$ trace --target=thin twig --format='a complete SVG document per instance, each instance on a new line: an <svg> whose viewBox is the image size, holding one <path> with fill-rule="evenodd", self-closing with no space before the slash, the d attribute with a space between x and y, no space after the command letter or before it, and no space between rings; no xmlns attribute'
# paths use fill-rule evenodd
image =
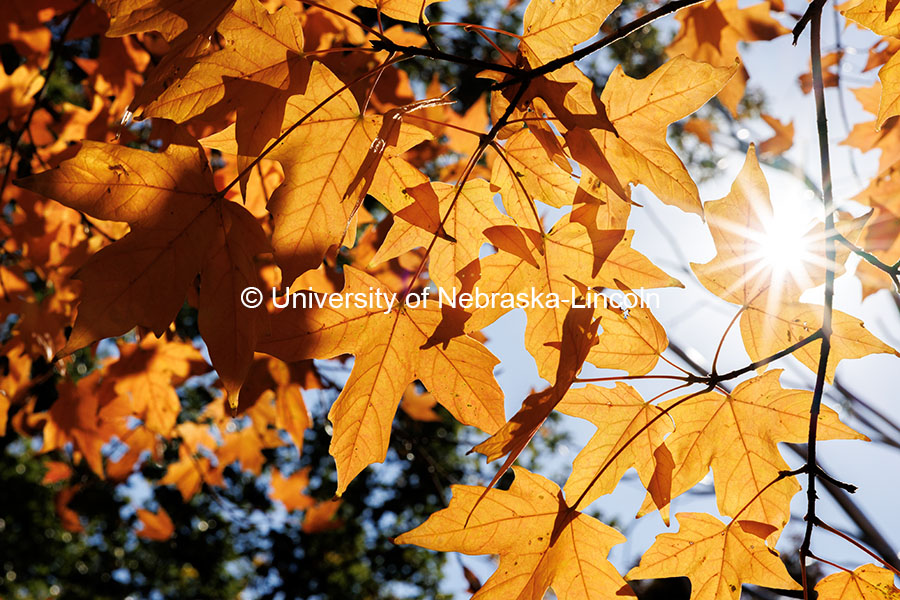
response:
<svg viewBox="0 0 900 600"><path fill-rule="evenodd" d="M900 294L900 262L890 265L885 263L870 253L862 249L838 232L834 232L832 239L840 242L854 253L873 266L884 272L890 277L894 284L896 293Z"/></svg>
<svg viewBox="0 0 900 600"><path fill-rule="evenodd" d="M744 367L715 377L714 379L716 383L729 380L749 372L753 371L774 361L789 355L812 342L822 338L822 332L821 328L808 337L770 356L754 362Z"/></svg>

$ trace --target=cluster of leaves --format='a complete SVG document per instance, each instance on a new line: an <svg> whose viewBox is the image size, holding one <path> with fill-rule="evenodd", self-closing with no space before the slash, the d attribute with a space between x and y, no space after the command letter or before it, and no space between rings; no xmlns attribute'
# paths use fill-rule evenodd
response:
<svg viewBox="0 0 900 600"><path fill-rule="evenodd" d="M331 0L327 2L48 0L38 8L11 1L4 62L3 80L2 291L4 366L0 383L0 434L40 438L40 451L69 457L51 469L60 516L72 531L85 526L68 502L79 488L72 466L115 484L161 463L157 486L175 486L186 503L205 487L226 489L236 473L270 476L270 497L302 515L302 530L311 535L339 528L341 503L304 490L327 477L317 460L284 475L272 459L290 443L301 453L314 425L301 391L341 389L327 413L337 496L346 496L399 439L411 445L413 427L438 419L437 403L457 422L489 434L474 450L503 464L488 486L456 486L446 509L433 493L420 498L429 520L393 541L437 550L501 556L497 572L476 592L479 598L541 598L550 587L560 599L635 595L606 556L623 535L583 512L634 467L648 494L637 515L658 511L668 526L671 500L696 486L712 468L719 515L679 513L677 533L662 533L626 579L689 577L692 598L738 598L742 584L811 592L791 577L773 548L788 522L798 476L806 476L810 524L800 554L808 558L815 514L815 480L836 482L815 463L818 439L865 439L820 403L840 361L896 351L867 331L857 318L833 309L833 282L852 251L865 259L859 272L868 294L898 285L897 153L896 18L882 0L867 0L845 11L847 18L891 39L872 52L884 86L876 121L858 126L845 143L882 150L880 173L856 200L874 209L858 220L835 210L823 159L824 222L807 231L789 268L771 258L772 204L754 146L726 198L702 204L695 182L667 141L668 128L716 98L731 119L751 114L738 43L772 39L789 32L771 13L785 8L767 1L740 9L735 0L675 0L659 7L621 8L616 0L531 0L516 32L507 11L494 24L436 22L434 0ZM667 331L648 308L583 301L600 294L683 285L631 246L632 186L639 183L666 204L705 218L718 254L691 268L702 286L737 309L734 321L752 363L722 373L716 354L706 372L688 371L666 357ZM525 347L550 386L527 397L509 420L482 329L518 306L526 313ZM518 465L508 490L494 487L556 412L588 420L599 430L577 456L564 487ZM614 44L676 10L679 29L664 61L645 60L631 77L618 63L604 78L586 75L575 62L611 46L619 59L630 52ZM868 564L829 576L816 586L821 598L837 597L854 585L865 598L897 594L890 570ZM769 364L791 354L818 376L814 391L785 389ZM167 540L179 524L160 508L137 512L145 539ZM815 0L799 23L813 28L813 85L824 116L817 28L824 3ZM459 308L421 300L441 293L533 298ZM792 128L765 114L777 135L760 146L762 156L778 156L791 146ZM779 442L809 443L809 461L792 472L776 448ZM674 388L647 400L630 383L647 378L670 380ZM336 382L318 361L354 356L346 381ZM713 124L695 117L682 126L711 145ZM584 364L626 373L598 379L579 378ZM803 291L825 284L825 305L800 302ZM79 73L77 90L53 82L60 70ZM302 537L296 561L326 544ZM290 560L272 563L259 559L289 580ZM856 94L873 108L880 94L874 88ZM540 217L543 207L561 209L555 224ZM248 307L248 290L261 292L262 306ZM464 113L450 107L461 83ZM327 302L336 292L365 302ZM463 31L457 38L435 35L447 26ZM195 343L202 339L215 375ZM432 76L427 88L409 77Z"/></svg>

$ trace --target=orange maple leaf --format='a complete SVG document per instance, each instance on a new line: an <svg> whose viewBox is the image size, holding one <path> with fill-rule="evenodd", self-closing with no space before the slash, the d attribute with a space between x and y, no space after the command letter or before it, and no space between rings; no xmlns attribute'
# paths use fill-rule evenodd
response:
<svg viewBox="0 0 900 600"><path fill-rule="evenodd" d="M182 75L143 109L141 116L168 118L180 123L200 115L206 120L215 120L224 117L229 111L237 109L238 139L240 144L242 129L248 132L263 128L272 138L280 133L282 114L276 108L279 104L283 107L289 95L304 92L309 74L309 64L303 54L303 33L299 20L288 8L282 8L272 15L256 0L238 0L216 28L223 41L221 49L202 56Z"/></svg>
<svg viewBox="0 0 900 600"><path fill-rule="evenodd" d="M316 502L313 498L303 493L309 483L309 467L305 467L286 477L277 469L272 469L270 484L272 489L269 495L272 499L281 502L288 511L305 510L313 506Z"/></svg>
<svg viewBox="0 0 900 600"><path fill-rule="evenodd" d="M683 55L720 67L728 67L740 58L737 43L754 40L770 40L790 32L770 15L771 5L767 0L746 8L739 8L737 0L710 1L690 7L678 13L675 18L681 23L681 29L665 51L671 56ZM734 116L738 116L738 105L743 96L749 74L742 65L739 73L719 92L719 98Z"/></svg>
<svg viewBox="0 0 900 600"><path fill-rule="evenodd" d="M458 420L490 432L495 431L503 422L502 393L491 372L498 361L484 346L467 336L455 337L446 343L424 347L442 320L442 315L435 300L416 309L397 305L397 296L384 291L379 281L347 265L344 272L346 282L342 294L351 300L339 307L325 305L301 311L288 308L272 316L272 334L262 339L258 349L288 361L310 358L333 358L345 353L354 354L355 362L350 377L328 415L334 427L330 450L338 465L338 496L344 491L351 480L368 465L385 460L392 422L398 403L409 383L418 378L441 404ZM385 294L380 301L357 302L354 298L370 298L373 293ZM303 301L312 306L317 295L302 294Z"/></svg>
<svg viewBox="0 0 900 600"><path fill-rule="evenodd" d="M626 541L620 533L595 519L569 508L557 485L520 467L514 467L515 479L508 491L487 490L484 502L473 509L486 488L456 485L452 487L453 497L448 507L430 516L424 524L394 539L397 544L412 544L440 551L455 551L470 555L497 554L501 557L497 570L473 596L473 600L504 599L541 600L550 587L561 600L609 597L634 597L634 593L606 558L612 546Z"/></svg>
<svg viewBox="0 0 900 600"><path fill-rule="evenodd" d="M214 363L233 403L248 369L263 313L249 310L239 302L239 293L249 284L258 285L254 256L267 250L268 244L256 220L240 205L222 199L215 190L208 162L200 147L171 144L165 152L152 153L117 145L86 142L76 156L56 168L16 182L21 185L98 219L129 222L131 230L126 236L93 255L76 275L84 284L74 328L62 353L69 353L100 339L120 335L139 325L149 329L159 336L166 330L182 306L192 281L200 274L200 326Z"/></svg>
<svg viewBox="0 0 900 600"><path fill-rule="evenodd" d="M156 514L145 509L137 509L136 514L140 522L144 526L136 532L139 537L156 541L164 541L170 539L174 534L174 524L165 509L159 508Z"/></svg>
<svg viewBox="0 0 900 600"><path fill-rule="evenodd" d="M274 233L272 239L276 260L282 269L284 281L290 283L303 272L318 267L327 251L348 237L347 245L352 245L356 230L353 220L359 197L347 194L381 131L382 116L363 117L357 100L338 78L320 63L313 63L306 93L293 96L286 103L281 131L287 136L266 156L281 163L285 172L285 180L272 195L267 208L274 218ZM236 138L240 133L233 125L203 140L204 144L229 153L253 158L275 136L263 131L253 131L246 150ZM427 131L402 123L393 152L400 153L431 136ZM386 161L381 161L379 167L389 168Z"/></svg>

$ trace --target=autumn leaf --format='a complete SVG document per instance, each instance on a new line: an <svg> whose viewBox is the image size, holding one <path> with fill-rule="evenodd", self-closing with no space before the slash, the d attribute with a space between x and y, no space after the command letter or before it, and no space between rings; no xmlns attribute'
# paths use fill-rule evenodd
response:
<svg viewBox="0 0 900 600"><path fill-rule="evenodd" d="M895 119L887 119L880 127L875 120L855 124L845 140L840 144L857 148L864 153L874 149L881 149L879 160L878 173L883 176L895 165L900 161L900 122ZM871 87L852 89L853 94L867 112L877 115L880 109L880 104L883 93L883 88L880 82L876 82Z"/></svg>
<svg viewBox="0 0 900 600"><path fill-rule="evenodd" d="M853 571L841 571L828 576L819 581L815 588L820 600L895 600L900 599L900 591L894 586L894 574L889 570L870 564L859 567Z"/></svg>
<svg viewBox="0 0 900 600"><path fill-rule="evenodd" d="M282 269L285 282L292 282L298 275L319 265L328 249L341 243L345 235L356 230L354 226L348 226L356 208L357 197L347 197L348 189L362 166L371 146L378 138L382 120L379 116L364 117L356 100L339 79L320 63L314 63L310 74L307 93L290 97L284 109L284 120L280 129L288 135L267 155L284 166L285 180L274 192L266 207L274 217L275 230L272 239L276 260ZM205 145L233 154L248 152L251 158L267 144L272 136L255 130L245 151L235 139L236 131L234 125L202 141ZM401 127L396 145L396 152L401 152L431 136L427 132L404 123Z"/></svg>
<svg viewBox="0 0 900 600"><path fill-rule="evenodd" d="M823 309L817 305L796 303L781 305L776 313L750 306L741 316L740 326L745 348L753 361L759 360L810 336L821 328ZM831 348L825 373L826 381L832 382L839 362L844 359L857 359L873 354L886 353L900 356L898 351L884 343L866 330L861 320L840 311L832 310ZM815 341L791 354L814 373L818 370L821 341Z"/></svg>
<svg viewBox="0 0 900 600"><path fill-rule="evenodd" d="M229 401L234 409L237 405L237 393L248 373L257 339L261 336L267 325L265 312L251 310L240 301L244 289L262 287L254 257L270 251L269 243L258 223L248 211L234 202L222 202L215 214L216 222L215 236L209 248L206 260L200 272L199 319L200 331L208 347L211 361L230 396Z"/></svg>
<svg viewBox="0 0 900 600"><path fill-rule="evenodd" d="M448 289L458 288L469 292L479 281L468 273L478 260L481 246L487 242L484 232L488 228L514 225L511 220L500 213L493 201L491 187L484 179L467 182L460 191L454 186L441 183L429 183L407 190L413 202L395 213L397 217L372 262L376 264L399 256L417 247L428 247L438 232L444 232L436 239L430 256L429 275L438 286Z"/></svg>
<svg viewBox="0 0 900 600"><path fill-rule="evenodd" d="M157 31L170 42L186 31L199 32L210 32L228 9L234 4L234 0L218 0L214 2L198 3L187 0L102 0L98 4L111 15L110 28L105 33L112 38L145 31Z"/></svg>
<svg viewBox="0 0 900 600"><path fill-rule="evenodd" d="M669 276L630 246L633 233L616 230L601 231L597 241L591 239L589 230L582 224L562 218L544 239L545 253L531 260L506 252L500 252L481 260L481 285L491 284L495 293L524 294L523 308L528 316L525 338L526 347L537 362L539 375L550 381L556 370L559 352L547 343L561 343L566 308L571 305L573 293L581 296L576 283L586 287L615 288L617 279L633 288L650 288L682 285L678 280ZM467 325L468 331L481 329L515 306L505 308L499 305L476 312ZM596 257L601 257L601 267L596 276L592 275Z"/></svg>
<svg viewBox="0 0 900 600"><path fill-rule="evenodd" d="M775 314L781 304L797 300L804 290L824 282L826 267L824 257L824 235L821 227L812 227L801 237L790 235L776 219L769 197L769 188L756 156L755 148L751 145L742 168L725 198L704 204L707 221L717 252L715 258L704 264L691 263L691 268L705 287L720 297L735 304L760 306ZM847 253L843 251L831 266L836 272Z"/></svg>
<svg viewBox="0 0 900 600"><path fill-rule="evenodd" d="M84 531L84 527L81 522L79 514L68 505L82 487L77 484L69 487L64 488L55 494L54 499L54 506L60 521L60 525L69 532L74 533L80 533Z"/></svg>
<svg viewBox="0 0 900 600"><path fill-rule="evenodd" d="M269 365L269 370L276 384L275 399L276 409L275 426L287 431L296 446L298 453L302 454L305 431L311 426L312 420L300 389L296 382L292 380L292 370L287 364L272 358Z"/></svg>
<svg viewBox="0 0 900 600"><path fill-rule="evenodd" d="M252 258L269 247L255 219L241 206L221 199L215 190L208 162L199 147L172 144L165 152L152 153L117 145L86 142L76 156L53 169L16 182L21 185L98 219L128 222L132 229L126 236L93 255L76 275L84 283L75 326L62 353L69 353L100 339L120 335L139 325L160 335L166 330L183 305L189 285L201 274L200 323L214 362L233 401L248 369L261 318L239 303L239 292L257 280ZM218 327L223 322L231 323L230 327Z"/></svg>
<svg viewBox="0 0 900 600"><path fill-rule="evenodd" d="M566 134L573 157L614 189L627 187L628 183L643 184L662 201L688 212L702 214L697 188L681 161L666 143L666 132L668 125L696 111L731 79L739 65L735 61L718 68L677 55L643 79L632 79L618 66L611 74L600 98L617 133L599 129L583 132L573 131ZM581 155L599 150L608 162L605 173L591 166L591 160Z"/></svg>
<svg viewBox="0 0 900 600"><path fill-rule="evenodd" d="M47 453L64 447L68 444L72 445L79 463L82 459L99 478L104 476L103 446L111 438L113 431L109 424L103 422L98 418L99 396L92 391L99 379L100 372L98 371L74 383L68 380L58 388L59 397L55 400L46 414L46 423L43 428L43 444L40 451Z"/></svg>
<svg viewBox="0 0 900 600"><path fill-rule="evenodd" d="M159 485L175 485L185 502L189 501L194 495L198 493L203 485L218 486L224 486L224 480L221 470L214 469L209 457L199 455L202 448L209 450L215 448L217 444L206 426L192 422L188 422L177 425L176 434L182 440L178 450L178 460L169 464L166 473L159 481Z"/></svg>
<svg viewBox="0 0 900 600"><path fill-rule="evenodd" d="M876 119L877 128L880 129L889 118L900 114L900 94L896 91L900 82L900 63L895 53L889 60L879 71L879 78L882 84L882 96Z"/></svg>
<svg viewBox="0 0 900 600"><path fill-rule="evenodd" d="M313 498L303 493L309 484L309 467L297 471L286 477L277 469L273 469L271 476L270 484L272 489L269 495L272 499L281 502L288 511L305 510L313 506L316 502Z"/></svg>
<svg viewBox="0 0 900 600"><path fill-rule="evenodd" d="M0 120L17 122L22 120L30 110L34 95L43 87L45 79L35 66L25 63L15 68L10 75L4 70L0 71Z"/></svg>
<svg viewBox="0 0 900 600"><path fill-rule="evenodd" d="M764 114L760 116L774 131L774 136L760 143L759 151L760 155L776 155L784 153L793 146L794 128L793 123L784 124L780 121L771 115Z"/></svg>
<svg viewBox="0 0 900 600"><path fill-rule="evenodd" d="M711 120L694 117L688 120L684 125L684 131L693 134L703 143L710 147L713 145L712 135L717 129L716 125Z"/></svg>
<svg viewBox="0 0 900 600"><path fill-rule="evenodd" d="M598 427L596 432L575 458L572 472L567 481L564 489L566 497L573 500L580 499L578 506L587 506L602 495L611 493L627 470L634 466L643 485L650 490L658 462L654 453L663 445L663 439L673 428L670 420L657 417L663 410L644 401L634 388L618 381L613 389L594 386L569 391L556 408L562 413L585 419ZM655 500L661 509L669 500L668 490L663 490Z"/></svg>
<svg viewBox="0 0 900 600"><path fill-rule="evenodd" d="M672 477L671 497L680 495L701 481L712 467L718 508L721 514L766 523L772 527L771 533L780 532L790 519L790 500L800 488L794 479L786 478L767 488L788 466L779 453L777 444L781 442L803 443L808 437L811 392L782 388L779 382L781 370L772 370L759 377L741 383L728 395L712 392L668 400L660 405L675 422L675 431L664 441L676 464ZM819 415L818 439L867 439L841 423L833 410L823 406ZM649 496L645 501L640 514L646 513L652 506Z"/></svg>
<svg viewBox="0 0 900 600"><path fill-rule="evenodd" d="M280 132L283 111L275 109L279 104L283 106L289 95L304 92L309 74L309 65L303 54L303 33L299 22L289 9L284 8L271 15L256 0L238 0L216 28L223 40L222 48L200 57L190 68L141 111L141 117L164 117L180 123L202 114L207 121L222 118L230 111L238 109L238 140L242 130L248 132L260 129L275 138Z"/></svg>
<svg viewBox="0 0 900 600"><path fill-rule="evenodd" d="M164 509L160 508L155 513L144 509L137 509L136 515L143 527L136 532L139 537L156 541L165 541L171 538L174 534L174 524L168 514Z"/></svg>
<svg viewBox="0 0 900 600"><path fill-rule="evenodd" d="M94 255L77 275L84 283L78 318L64 352L69 352L102 338L120 335L139 324L161 335L184 302L187 288L201 268L203 258L211 241L214 225L214 190L208 165L198 150L183 146L171 146L166 152L154 154L120 146L86 142L78 155L57 168L20 181L22 186L57 200L70 207L100 219L126 221L132 225L132 232Z"/></svg>
<svg viewBox="0 0 900 600"><path fill-rule="evenodd" d="M409 417L417 421L426 422L440 422L442 418L433 410L437 403L432 394L428 392L419 392L415 384L410 384L404 394L399 408L404 411Z"/></svg>
<svg viewBox="0 0 900 600"><path fill-rule="evenodd" d="M533 228L539 228L540 224L535 221L536 211L532 208L534 199L557 208L572 204L577 186L570 173L554 161L548 161L545 146L531 128L524 128L511 135L501 149L501 159L494 161L491 176L491 184L500 188L506 210L517 223ZM548 135L557 136L551 131Z"/></svg>
<svg viewBox="0 0 900 600"><path fill-rule="evenodd" d="M691 600L722 600L728 598L736 600L741 596L740 587L744 583L779 589L800 590L801 586L790 577L777 552L766 545L765 535L772 527L751 521L733 521L726 525L711 515L700 513L680 513L676 515L680 525L679 532L658 535L653 545L642 557L639 565L627 573L628 580L684 576L691 580Z"/></svg>
<svg viewBox="0 0 900 600"><path fill-rule="evenodd" d="M842 59L844 55L844 50L825 53L821 60L821 65L823 72L823 77L822 82L823 88L836 87L840 84L840 75L839 71ZM802 74L798 78L801 90L805 94L809 94L813 89L813 78L810 66L810 71Z"/></svg>
<svg viewBox="0 0 900 600"><path fill-rule="evenodd" d="M520 467L514 467L515 479L508 491L489 490L479 508L471 511L485 488L456 485L452 487L453 497L448 507L430 516L424 524L394 539L397 544L412 544L444 552L453 551L471 555L497 554L501 557L497 570L474 596L473 600L498 599L541 600L549 587L561 600L635 596L615 569L605 558L612 546L625 541L624 536L601 522L568 507L557 485Z"/></svg>
<svg viewBox="0 0 900 600"><path fill-rule="evenodd" d="M528 4L523 17L523 33L520 43L520 50L527 58L532 67L537 67L573 52L573 47L597 35L602 24L610 13L620 4L619 0L589 0L585 2L578 2L574 0L533 0Z"/></svg>
<svg viewBox="0 0 900 600"><path fill-rule="evenodd" d="M671 57L683 54L692 59L701 61L717 67L729 67L740 59L738 43L743 41L770 40L785 34L789 31L770 15L771 3L767 1L739 9L737 0L707 1L680 11L675 17L681 24L680 30L666 50ZM738 104L743 97L749 74L742 65L739 72L719 93L719 98L734 116L738 116Z"/></svg>
<svg viewBox="0 0 900 600"><path fill-rule="evenodd" d="M815 334L821 327L823 311L821 307L796 302L802 291L823 282L827 264L824 259L824 237L819 226L812 228L800 239L782 230L775 219L769 199L768 187L751 145L744 165L726 198L706 203L707 219L717 251L716 258L703 265L692 263L692 268L703 285L722 298L744 307L741 317L741 331L745 347L754 361L771 355ZM864 330L861 321L835 310L832 341L834 352L830 357L826 377L830 382L838 362L843 358L856 358L879 352L897 353ZM820 342L816 341L797 351L794 356L813 371L817 371ZM837 253L832 269L839 272L847 254L846 248ZM784 246L784 237L794 240L788 248Z"/></svg>
<svg viewBox="0 0 900 600"><path fill-rule="evenodd" d="M100 394L107 394L113 398L98 410L99 417L115 425L124 437L131 428L128 421L132 418L140 418L143 426L156 434L168 437L175 426L181 410L181 403L173 384L180 384L193 374L199 374L201 366L206 366L199 351L190 345L158 340L148 336L138 344L121 346L119 359L107 367Z"/></svg>
<svg viewBox="0 0 900 600"><path fill-rule="evenodd" d="M599 368L616 369L623 369L631 375L644 375L652 371L668 344L667 336L663 327L656 319L648 308L640 304L641 298L625 286L620 285L629 296L618 297L626 301L625 308L617 307L615 301L617 297L611 294L604 296L601 305L596 308L601 321L602 333L587 358L588 362ZM627 302L633 299L636 305L628 308Z"/></svg>
<svg viewBox="0 0 900 600"><path fill-rule="evenodd" d="M474 447L473 450L485 455L489 463L503 456L508 456L486 489L491 489L515 461L569 390L582 366L586 357L596 342L596 336L599 320L593 320L593 310L586 308L572 308L566 313L561 341L556 349L560 354L558 362L556 377L552 386L540 392L531 393L523 402L522 406L510 420L491 437Z"/></svg>
<svg viewBox="0 0 900 600"><path fill-rule="evenodd" d="M409 383L418 378L441 404L460 421L492 433L503 423L502 394L491 372L498 361L485 347L467 336L453 338L446 343L423 348L443 318L435 301L418 308L396 306L397 298L384 291L379 281L347 265L344 270L346 283L342 293L351 300L341 307L324 306L305 310L286 309L272 316L272 334L262 339L258 349L287 361L309 358L333 358L345 353L354 354L355 362L349 378L329 414L334 430L330 451L338 465L338 496L344 491L351 480L369 464L383 461L386 455L393 417L401 398ZM356 302L356 297L368 298L375 292L388 296L378 301ZM317 296L304 294L304 301L312 303Z"/></svg>
<svg viewBox="0 0 900 600"><path fill-rule="evenodd" d="M900 37L900 12L895 10L895 5L887 0L863 0L840 12L848 19L880 35Z"/></svg>
<svg viewBox="0 0 900 600"><path fill-rule="evenodd" d="M148 75L131 108L138 108L155 98L182 73L186 72L197 59L208 52L217 27L230 11L236 0L215 0L204 2L194 2L190 0L99 0L98 5L110 15L110 26L105 35L111 37L121 37L144 32L158 32L168 44L167 53ZM135 110L131 110L124 115L126 121Z"/></svg>
<svg viewBox="0 0 900 600"><path fill-rule="evenodd" d="M375 9L387 16L398 20L413 23L419 23L420 14L430 5L436 2L441 2L445 0L352 0L357 5ZM423 22L428 23L428 19L423 17Z"/></svg>
<svg viewBox="0 0 900 600"><path fill-rule="evenodd" d="M306 509L301 527L301 531L307 534L313 534L320 533L341 528L344 524L343 520L334 518L342 504L341 499L332 499L320 502Z"/></svg>
<svg viewBox="0 0 900 600"><path fill-rule="evenodd" d="M66 463L58 461L49 461L46 463L47 471L41 481L42 485L51 485L55 483L69 479L73 473L73 469Z"/></svg>

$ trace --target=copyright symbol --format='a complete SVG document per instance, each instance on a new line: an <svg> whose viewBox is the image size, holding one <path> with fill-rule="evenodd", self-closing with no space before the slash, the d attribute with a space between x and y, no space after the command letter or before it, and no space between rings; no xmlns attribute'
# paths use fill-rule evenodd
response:
<svg viewBox="0 0 900 600"><path fill-rule="evenodd" d="M251 309L259 307L263 301L263 294L261 290L255 287L246 287L241 293L240 297L242 305L247 308Z"/></svg>

